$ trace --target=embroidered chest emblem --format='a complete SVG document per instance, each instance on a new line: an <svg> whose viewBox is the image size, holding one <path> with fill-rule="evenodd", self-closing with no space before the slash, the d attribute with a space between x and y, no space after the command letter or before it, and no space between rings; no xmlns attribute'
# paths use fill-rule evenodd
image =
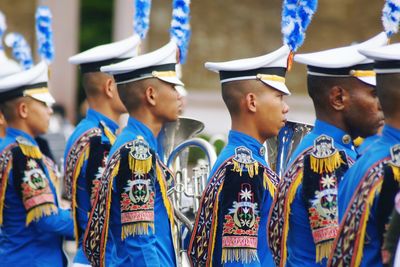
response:
<svg viewBox="0 0 400 267"><path fill-rule="evenodd" d="M257 245L258 241L257 238L260 219L258 207L252 188L251 184L247 183L242 183L237 194L237 201L233 201L232 208L228 209L228 213L224 217L222 244L222 249L221 262L224 263L234 260L246 263L254 261L258 261L257 250Z"/></svg>
<svg viewBox="0 0 400 267"><path fill-rule="evenodd" d="M241 228L245 227L250 228L255 225L257 216L258 216L257 203L253 203L254 200L252 191L251 190L251 186L247 184L244 184L239 194L239 201L233 203L233 208L229 210L229 214L233 214L233 220L236 227Z"/></svg>
<svg viewBox="0 0 400 267"><path fill-rule="evenodd" d="M245 169L246 169L250 177L254 177L253 176L258 174L258 162L253 158L252 151L244 146L240 146L235 148L235 155L233 159L232 158L233 164L233 171L238 172L241 176L243 171Z"/></svg>
<svg viewBox="0 0 400 267"><path fill-rule="evenodd" d="M313 227L319 227L326 226L332 223L336 223L337 215L337 187L336 176L327 174L321 178L320 183L320 190L315 191L315 198L311 200L311 206L310 211L311 215L310 218L310 222Z"/></svg>
<svg viewBox="0 0 400 267"><path fill-rule="evenodd" d="M143 173L139 172L136 172L134 176L139 178L137 179L128 181L128 185L124 188L125 192L128 194L129 198L134 204L139 205L147 203L150 199L150 189L149 191L150 184L150 180L141 179L143 178Z"/></svg>
<svg viewBox="0 0 400 267"><path fill-rule="evenodd" d="M42 169L40 169L36 161L32 159L31 159L27 161L27 169L28 170L24 171L24 176L23 180L31 189L36 190L41 190L45 188L47 184L47 179L45 174Z"/></svg>

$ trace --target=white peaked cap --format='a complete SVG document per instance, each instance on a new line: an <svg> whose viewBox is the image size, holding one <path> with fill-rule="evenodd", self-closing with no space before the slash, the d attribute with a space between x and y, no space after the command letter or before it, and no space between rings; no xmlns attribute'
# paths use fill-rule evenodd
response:
<svg viewBox="0 0 400 267"><path fill-rule="evenodd" d="M400 43L395 43L397 44L393 44L381 47L360 49L359 52L364 55L370 59L375 61L374 65L374 69L376 73L380 74L391 73L400 73Z"/></svg>
<svg viewBox="0 0 400 267"><path fill-rule="evenodd" d="M81 70L84 74L86 72L91 72L100 71L101 66L119 62L133 57L137 56L138 48L139 43L140 45L140 37L136 34L126 39L108 44L98 46L85 51L73 56L69 58L69 62L77 65L81 65Z"/></svg>
<svg viewBox="0 0 400 267"><path fill-rule="evenodd" d="M294 60L299 63L308 65L308 74L316 76L339 77L349 77L353 76L362 81L368 84L375 86L376 84L375 73L374 75L372 60L359 53L359 49L379 47L387 44L388 40L386 33L382 32L376 36L364 42L357 44L313 53L299 54L295 55Z"/></svg>
<svg viewBox="0 0 400 267"><path fill-rule="evenodd" d="M123 61L122 62L101 67L101 71L113 75L117 84L132 82L148 78L157 78L163 81L173 84L183 86L183 84L177 76L176 72L177 54L177 45L172 41L166 45L152 52L145 54Z"/></svg>
<svg viewBox="0 0 400 267"><path fill-rule="evenodd" d="M29 96L39 101L49 104L55 103L55 100L49 92L47 83L48 81L48 68L46 63L43 61L38 64L30 69L16 73L0 79L0 102L4 102L18 97L25 96Z"/></svg>
<svg viewBox="0 0 400 267"><path fill-rule="evenodd" d="M0 50L0 79L5 77L16 73L22 71L22 69L20 65L15 61L11 59L8 58L5 53L4 50Z"/></svg>
<svg viewBox="0 0 400 267"><path fill-rule="evenodd" d="M257 79L279 91L283 92L285 94L290 95L290 91L285 84L285 76L287 67L288 57L290 53L290 49L286 44L280 48L268 54L262 56L223 62L206 62L205 67L210 70L219 73L221 82L222 83L241 80L248 80Z"/></svg>

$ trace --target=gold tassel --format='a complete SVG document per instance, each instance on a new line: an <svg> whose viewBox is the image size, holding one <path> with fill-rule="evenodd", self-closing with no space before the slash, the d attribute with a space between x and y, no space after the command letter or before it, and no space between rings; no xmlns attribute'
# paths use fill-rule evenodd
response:
<svg viewBox="0 0 400 267"><path fill-rule="evenodd" d="M390 165L390 166L392 169L394 177L394 180L398 182L399 184L400 182L400 168L391 164Z"/></svg>
<svg viewBox="0 0 400 267"><path fill-rule="evenodd" d="M38 206L28 211L26 219L26 226L27 226L33 221L37 221L41 218L45 216L49 216L53 214L57 214L59 212L58 211L57 207L53 204L52 203L50 204L46 204Z"/></svg>
<svg viewBox="0 0 400 267"><path fill-rule="evenodd" d="M154 223L146 222L141 222L139 223L134 223L126 225L123 225L121 231L121 239L123 240L130 236L143 235L148 235L149 233L149 229L150 227L154 233Z"/></svg>
<svg viewBox="0 0 400 267"><path fill-rule="evenodd" d="M3 213L5 198L6 190L8 182L8 176L12 166L12 159L9 159L8 165L7 166L2 174L2 182L0 185L2 186L0 189L1 190L0 195L0 226L2 226L3 222Z"/></svg>
<svg viewBox="0 0 400 267"><path fill-rule="evenodd" d="M103 125L105 135L106 135L109 140L111 145L113 145L116 139L116 137L108 127L105 126L107 125Z"/></svg>
<svg viewBox="0 0 400 267"><path fill-rule="evenodd" d="M321 174L327 172L332 172L337 169L340 165L344 163L338 150L334 154L328 157L322 158L317 158L312 155L311 153L310 158L311 169L315 172Z"/></svg>
<svg viewBox="0 0 400 267"><path fill-rule="evenodd" d="M129 154L129 167L132 172L141 172L145 174L149 173L152 167L152 157L151 155L148 159L142 160L140 160L136 159Z"/></svg>
<svg viewBox="0 0 400 267"><path fill-rule="evenodd" d="M21 149L22 152L25 156L33 158L38 159L42 158L42 154L38 146L33 146L26 144L20 143L18 144Z"/></svg>
<svg viewBox="0 0 400 267"><path fill-rule="evenodd" d="M174 222L174 213L170 200L167 195L166 191L167 186L161 168L157 162L156 167L156 171L157 179L159 183L163 201L167 212L170 223L173 229L175 225Z"/></svg>
<svg viewBox="0 0 400 267"><path fill-rule="evenodd" d="M332 249L333 244L333 240L331 241L325 242L321 244L317 244L316 247L316 263L320 263L323 259L324 258L328 258Z"/></svg>
<svg viewBox="0 0 400 267"><path fill-rule="evenodd" d="M303 173L301 170L298 175L294 178L293 182L288 191L288 199L286 205L285 203L284 219L284 223L282 235L282 256L280 264L280 267L285 266L287 255L287 248L286 243L289 227L289 217L291 210L291 204L293 201L297 191L297 189L301 183L303 178Z"/></svg>
<svg viewBox="0 0 400 267"><path fill-rule="evenodd" d="M243 172L243 167L245 166L247 170L250 177L251 178L255 177L254 176L254 175L258 175L258 166L259 166L257 161L253 163L249 164L244 164L240 163L235 160L231 160L233 161L233 166L232 171L237 172L238 172L241 177Z"/></svg>
<svg viewBox="0 0 400 267"><path fill-rule="evenodd" d="M264 173L264 188L268 188L268 190L272 198L274 198L275 192L276 189L274 184L271 181L266 173Z"/></svg>
<svg viewBox="0 0 400 267"><path fill-rule="evenodd" d="M359 238L358 247L355 247L354 252L352 253L356 253L355 263L351 266L360 266L361 261L363 254L363 250L366 231L367 223L369 217L370 209L373 203L376 193L380 191L382 186L383 180L380 180L379 182L374 185L370 191L368 196L367 197L367 203L365 213L361 218L361 220L359 230L356 235L357 237L359 234Z"/></svg>
<svg viewBox="0 0 400 267"><path fill-rule="evenodd" d="M244 264L248 264L255 261L259 262L257 251L256 249L233 248L232 248L223 248L222 250L221 263L223 264L234 261L243 263Z"/></svg>

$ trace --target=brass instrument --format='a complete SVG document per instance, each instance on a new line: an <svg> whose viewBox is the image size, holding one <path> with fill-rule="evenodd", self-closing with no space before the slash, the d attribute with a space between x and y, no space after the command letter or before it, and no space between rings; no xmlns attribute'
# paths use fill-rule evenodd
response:
<svg viewBox="0 0 400 267"><path fill-rule="evenodd" d="M178 257L178 266L187 266L188 264L186 257L185 241L185 237L190 236L193 227L195 216L199 207L202 193L206 186L209 173L217 157L213 146L206 141L200 138L194 138L194 136L200 133L204 128L204 123L193 119L180 117L178 121L166 124L161 131L159 139L161 141L164 152L164 161L175 175L175 183L173 187L168 190L168 196L172 199L175 216L175 223L177 227L177 231L175 234ZM188 165L189 147L199 147L205 154L208 161L202 161L193 168L191 172L188 171Z"/></svg>
<svg viewBox="0 0 400 267"><path fill-rule="evenodd" d="M284 127L279 132L278 136L267 139L266 143L267 151L267 161L272 169L277 173L279 177L282 177L285 171L286 171L287 165L291 155L304 137L306 135L313 129L312 125L304 123L292 121L287 121Z"/></svg>

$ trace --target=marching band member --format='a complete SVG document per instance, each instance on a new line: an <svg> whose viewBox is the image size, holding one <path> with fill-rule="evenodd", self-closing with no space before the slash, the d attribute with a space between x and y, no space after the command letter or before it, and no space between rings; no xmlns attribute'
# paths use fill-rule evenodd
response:
<svg viewBox="0 0 400 267"><path fill-rule="evenodd" d="M313 130L302 141L292 155L286 172L278 187L268 222L268 240L277 266L325 266L335 237L338 229L337 202L337 185L341 180L344 173L355 160L357 156L351 139L360 136L364 137L374 134L383 122L383 117L375 91L375 78L372 66L372 62L358 52L358 48L383 46L387 41L386 33L381 34L361 44L313 53L295 55L295 61L308 65L308 92L313 102L317 118Z"/></svg>
<svg viewBox="0 0 400 267"><path fill-rule="evenodd" d="M222 96L231 117L232 128L229 134L227 146L221 152L210 174L209 182L203 194L200 207L197 215L188 251L189 258L193 266L273 266L271 253L266 242L266 222L278 180L277 176L268 166L265 160L265 149L263 144L266 139L277 135L279 131L284 125L286 120L285 115L289 109L282 96L291 95L285 84L285 76L290 49L285 45L279 49L271 53L258 57L219 63L206 63L206 68L219 73L222 86Z"/></svg>
<svg viewBox="0 0 400 267"><path fill-rule="evenodd" d="M89 220L84 239L84 249L91 263L96 266L103 266L108 232L112 234L114 246L111 262L111 266L176 266L176 259L172 236L173 214L173 208L166 194L168 185L173 179L172 175L162 163L157 153L158 144L156 138L163 124L167 122L176 121L181 107L181 98L174 86L184 85L177 77L175 71L176 64L177 46L173 41L155 51L112 65L102 67L101 71L112 74L116 82L121 99L130 115L128 124L117 138L110 151L108 160Z"/></svg>
<svg viewBox="0 0 400 267"><path fill-rule="evenodd" d="M126 39L114 43L98 46L71 57L69 61L80 66L85 93L89 108L84 119L78 125L67 142L64 157L64 164L65 176L64 185L66 197L72 201L72 208L75 225L75 233L78 238L78 249L74 259L75 263L90 265L82 250L82 240L92 206L108 156L111 147L115 140L120 115L126 112L126 108L121 102L113 76L100 71L100 67L108 64L120 62L126 59L136 56L137 49L140 39L138 35L134 35ZM111 253L112 243L109 247L109 256Z"/></svg>
<svg viewBox="0 0 400 267"><path fill-rule="evenodd" d="M73 238L73 223L70 211L60 209L57 199L57 180L50 161L41 152L34 138L47 131L51 110L50 105L55 102L47 87L47 64L42 62L32 68L6 77L0 80L0 106L8 125L6 136L0 146L0 201L0 261L3 266L65 266L66 262L62 249L62 237Z"/></svg>
<svg viewBox="0 0 400 267"><path fill-rule="evenodd" d="M386 225L393 209L395 196L399 190L400 176L400 108L398 104L400 100L399 88L400 84L400 43L377 48L361 48L359 52L374 61L374 69L377 74L377 92L385 118L385 125L382 132L382 136L355 164L346 174L343 180L339 185L338 205L341 224L330 261L329 266L383 266L381 255L383 236L386 231Z"/></svg>

